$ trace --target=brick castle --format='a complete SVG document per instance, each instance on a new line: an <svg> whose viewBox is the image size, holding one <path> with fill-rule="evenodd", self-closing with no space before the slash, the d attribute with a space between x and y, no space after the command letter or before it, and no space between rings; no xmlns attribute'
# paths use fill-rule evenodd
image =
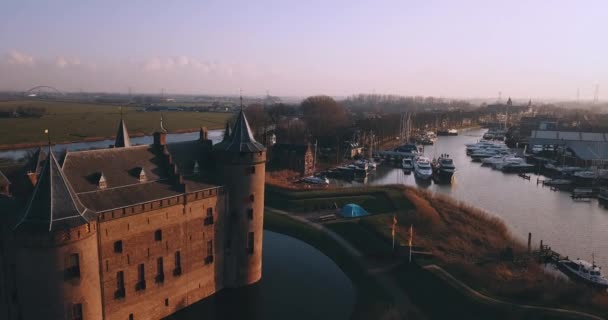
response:
<svg viewBox="0 0 608 320"><path fill-rule="evenodd" d="M6 187L0 194L0 218L3 222L0 237L0 318L12 320L65 319L83 320L96 319L160 319L216 293L223 288L241 287L257 282L261 277L266 148L254 139L242 109L233 127L227 126L223 141L213 146L206 129L201 128L199 140L167 144L165 132L155 132L152 145L131 145L125 123L121 118L114 147L104 149L70 152L60 157L47 148L40 149L25 168L8 178L0 173Z"/></svg>

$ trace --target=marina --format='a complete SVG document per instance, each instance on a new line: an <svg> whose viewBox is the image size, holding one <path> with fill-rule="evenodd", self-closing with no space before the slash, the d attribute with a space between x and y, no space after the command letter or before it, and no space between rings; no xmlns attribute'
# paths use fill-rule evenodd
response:
<svg viewBox="0 0 608 320"><path fill-rule="evenodd" d="M595 261L598 266L608 268L608 249L608 211L603 204L607 202L601 198L608 199L608 191L597 192L593 198L588 198L584 201L573 201L569 180L540 175L528 165L525 173L530 179L521 178L517 173L506 173L498 169L493 169L473 161L467 154L466 145L478 143L487 129L473 129L456 136L438 136L433 146L425 146L425 155L430 157L434 155L449 154L457 168L451 184L430 183L416 179L412 172L402 169L403 161L386 159L363 179L351 180L330 178L331 185L344 187L366 184L372 185L401 184L410 185L449 195L456 199L483 209L505 221L515 236L524 241L530 231L537 237L536 241L543 240L552 244L557 251L570 257L590 260L592 253L596 254ZM526 162L514 154L497 167L510 162ZM562 192L563 186L568 186Z"/></svg>

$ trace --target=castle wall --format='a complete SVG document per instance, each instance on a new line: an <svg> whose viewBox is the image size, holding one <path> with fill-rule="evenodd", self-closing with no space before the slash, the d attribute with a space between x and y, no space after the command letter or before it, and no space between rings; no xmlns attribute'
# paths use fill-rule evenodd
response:
<svg viewBox="0 0 608 320"><path fill-rule="evenodd" d="M260 280L262 275L262 252L263 230L264 190L266 155L265 151L255 153L242 153L238 154L222 153L218 154L218 161L221 165L220 169L221 179L225 184L229 195L226 228L227 241L225 270L224 275L224 283L226 287L239 287L254 283ZM251 243L248 236L253 232L253 250L250 250Z"/></svg>
<svg viewBox="0 0 608 320"><path fill-rule="evenodd" d="M83 226L58 235L53 235L58 237L33 236L29 234L17 234L14 269L17 288L16 293L17 319L31 320L46 319L73 319L77 303L81 305L82 314L84 319L102 319L102 313L96 229L95 224ZM72 255L78 254L78 270L72 269Z"/></svg>
<svg viewBox="0 0 608 320"><path fill-rule="evenodd" d="M123 216L118 211L114 220L108 212L100 220L99 236L104 310L106 319L128 319L132 313L134 319L159 319L213 294L222 288L223 278L223 233L224 197L220 188L175 198L161 206L152 204L152 210L138 214ZM117 274L121 270L124 275L124 294L119 293ZM145 280L145 288L139 280L139 265L144 264ZM162 258L163 276L159 278L158 258ZM116 252L115 247L117 241L122 241L122 252ZM213 223L207 218L208 208L212 208L213 216ZM207 246L212 241L213 253L210 259ZM162 234L160 241L156 233L160 230ZM176 260L176 252L179 252L179 266Z"/></svg>

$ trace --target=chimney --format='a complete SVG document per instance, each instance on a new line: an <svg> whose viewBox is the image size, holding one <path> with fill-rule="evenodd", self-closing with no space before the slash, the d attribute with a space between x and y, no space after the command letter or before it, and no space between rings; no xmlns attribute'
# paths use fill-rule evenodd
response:
<svg viewBox="0 0 608 320"><path fill-rule="evenodd" d="M154 145L158 147L162 147L162 146L166 145L166 133L164 132L155 132L154 135Z"/></svg>

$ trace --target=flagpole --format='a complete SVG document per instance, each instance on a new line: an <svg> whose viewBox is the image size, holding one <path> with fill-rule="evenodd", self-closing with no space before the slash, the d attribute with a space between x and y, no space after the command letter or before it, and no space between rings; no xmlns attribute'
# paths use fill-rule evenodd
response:
<svg viewBox="0 0 608 320"><path fill-rule="evenodd" d="M412 251L413 233L413 225L411 225L410 227L410 231L409 248L409 263L411 263L412 259Z"/></svg>
<svg viewBox="0 0 608 320"><path fill-rule="evenodd" d="M393 216L392 231L392 247L394 253L395 245L395 234L397 222L396 215Z"/></svg>

